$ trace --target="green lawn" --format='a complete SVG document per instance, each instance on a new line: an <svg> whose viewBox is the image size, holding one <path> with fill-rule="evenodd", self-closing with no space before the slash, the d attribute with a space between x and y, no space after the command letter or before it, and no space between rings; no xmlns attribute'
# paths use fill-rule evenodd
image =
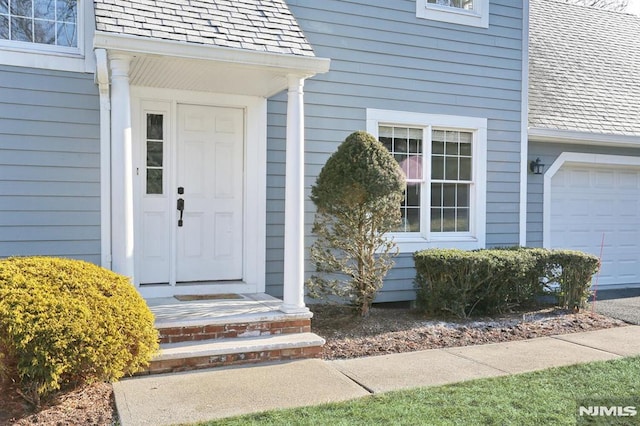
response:
<svg viewBox="0 0 640 426"><path fill-rule="evenodd" d="M202 425L377 425L381 424L412 425L576 425L578 401L588 398L631 398L640 406L640 356L617 360L557 368L519 375L477 380L445 386L408 390L377 395L343 403L337 403L296 409L280 410L210 422ZM640 424L640 418L636 416L615 424ZM610 424L614 418L607 418L606 424Z"/></svg>

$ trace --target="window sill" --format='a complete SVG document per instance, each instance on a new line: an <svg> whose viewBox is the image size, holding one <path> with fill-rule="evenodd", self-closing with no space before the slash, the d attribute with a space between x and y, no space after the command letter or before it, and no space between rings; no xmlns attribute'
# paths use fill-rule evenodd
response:
<svg viewBox="0 0 640 426"><path fill-rule="evenodd" d="M445 248L467 250L471 250L483 248L485 243L472 236L459 236L433 237L429 240L419 236L404 236L396 234L389 235L396 244L401 253L413 253L417 251L434 248Z"/></svg>
<svg viewBox="0 0 640 426"><path fill-rule="evenodd" d="M79 49L57 49L46 46L16 44L12 42L0 41L0 64L5 65L44 69L77 72L93 72L96 66L82 54Z"/></svg>

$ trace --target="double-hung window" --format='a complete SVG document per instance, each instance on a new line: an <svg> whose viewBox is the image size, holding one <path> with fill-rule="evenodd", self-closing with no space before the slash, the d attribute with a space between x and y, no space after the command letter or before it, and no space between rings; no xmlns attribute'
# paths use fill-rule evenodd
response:
<svg viewBox="0 0 640 426"><path fill-rule="evenodd" d="M74 48L78 48L78 0L0 0L0 39L54 46Z"/></svg>
<svg viewBox="0 0 640 426"><path fill-rule="evenodd" d="M91 3L84 0L0 0L0 64L81 72L92 71L96 66L92 63L91 46L83 41L93 33L92 25L87 18L91 15Z"/></svg>
<svg viewBox="0 0 640 426"><path fill-rule="evenodd" d="M420 18L464 25L488 28L489 16L489 0L416 0L416 15Z"/></svg>
<svg viewBox="0 0 640 426"><path fill-rule="evenodd" d="M368 109L367 114L367 131L375 135L394 157L403 171L406 179L405 197L400 206L402 218L400 226L392 235L403 251L413 251L429 247L456 247L468 249L484 247L485 238L486 144L486 119L481 118L439 115Z"/></svg>

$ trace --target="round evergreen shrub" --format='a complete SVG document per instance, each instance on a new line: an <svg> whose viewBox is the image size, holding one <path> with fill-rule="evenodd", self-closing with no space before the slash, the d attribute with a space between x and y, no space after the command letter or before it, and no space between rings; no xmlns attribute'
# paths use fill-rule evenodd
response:
<svg viewBox="0 0 640 426"><path fill-rule="evenodd" d="M85 261L44 257L25 257L0 260L0 362L6 364L0 370L8 371L20 381L23 391L37 405L41 396L65 386L98 381L114 381L127 374L131 374L148 365L151 358L158 349L158 333L154 326L154 318L146 304L127 278Z"/></svg>

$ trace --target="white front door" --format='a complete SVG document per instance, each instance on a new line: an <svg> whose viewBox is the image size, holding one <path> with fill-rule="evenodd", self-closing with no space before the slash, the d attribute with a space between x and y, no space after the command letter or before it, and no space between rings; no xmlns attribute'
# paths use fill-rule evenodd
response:
<svg viewBox="0 0 640 426"><path fill-rule="evenodd" d="M143 113L146 126L141 137L141 191L139 235L138 280L140 284L184 283L226 281L243 281L243 272L244 128L244 113L243 109L180 104L173 109L149 102L143 105Z"/></svg>
<svg viewBox="0 0 640 426"><path fill-rule="evenodd" d="M176 282L235 280L242 280L243 200L243 111L238 109L188 105L179 105L177 116L177 198L185 201L182 222L178 224L177 239Z"/></svg>

